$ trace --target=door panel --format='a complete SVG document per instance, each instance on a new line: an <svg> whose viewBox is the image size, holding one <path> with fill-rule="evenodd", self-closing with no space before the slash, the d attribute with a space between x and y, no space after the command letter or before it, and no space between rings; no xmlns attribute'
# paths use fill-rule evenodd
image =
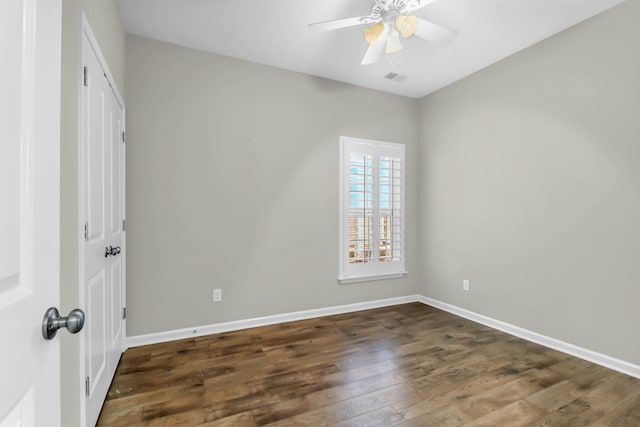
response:
<svg viewBox="0 0 640 427"><path fill-rule="evenodd" d="M0 340L3 349L0 353L0 426L60 426L60 368L59 339L44 341L41 330L45 309L59 304L59 179L61 4L59 0L40 2L36 5L36 0L2 0L0 4L0 53L2 60L0 71L0 240L0 323Z"/></svg>
<svg viewBox="0 0 640 427"><path fill-rule="evenodd" d="M120 150L121 142L122 122L121 117L122 113L115 95L111 94L109 111L111 132L110 133L110 142L109 146L110 156L110 174L111 178L110 189L110 224L110 232L116 234L120 232L122 221L121 194L121 154Z"/></svg>
<svg viewBox="0 0 640 427"><path fill-rule="evenodd" d="M122 329L122 309L123 305L122 292L122 285L121 281L122 275L122 263L119 255L117 258L112 261L110 274L111 280L111 287L110 285L111 294L110 298L111 304L110 319L111 343L110 347L111 351L109 356L110 360L110 366L116 367L122 351L121 344L123 338Z"/></svg>
<svg viewBox="0 0 640 427"><path fill-rule="evenodd" d="M105 173L105 101L104 84L101 84L101 75L92 72L88 74L88 79L91 83L86 86L88 101L87 119L89 122L87 144L87 198L87 204L88 236L90 241L104 238L105 213L105 187L107 183ZM90 70L97 70L96 64L92 64Z"/></svg>
<svg viewBox="0 0 640 427"><path fill-rule="evenodd" d="M87 372L89 373L90 383L93 392L96 386L100 384L108 369L106 356L107 348L107 336L106 325L99 320L104 317L106 311L106 283L105 270L101 270L87 282L87 295L88 303L86 312L91 314L87 317L86 332L86 341L88 348L88 361Z"/></svg>
<svg viewBox="0 0 640 427"><path fill-rule="evenodd" d="M0 242L4 242L0 247L0 303L3 296L2 292L20 284L19 273L20 235L21 226L20 215L20 184L21 160L20 156L21 148L21 130L22 96L21 92L23 81L23 52L20 35L23 30L23 9L26 5L22 1L11 0L0 3L0 15L2 24L0 42L0 50L5 58L14 58L2 65L0 84L0 92L7 102L0 102L0 120L2 120L3 142L0 158L0 207Z"/></svg>
<svg viewBox="0 0 640 427"><path fill-rule="evenodd" d="M34 416L33 415L35 411L34 405L33 390L30 389L3 420L0 420L0 427L10 427L35 426Z"/></svg>

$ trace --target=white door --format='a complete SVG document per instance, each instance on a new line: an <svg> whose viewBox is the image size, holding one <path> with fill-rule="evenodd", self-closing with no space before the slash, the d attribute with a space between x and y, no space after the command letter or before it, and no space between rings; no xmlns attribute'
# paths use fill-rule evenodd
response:
<svg viewBox="0 0 640 427"><path fill-rule="evenodd" d="M124 347L124 325L123 318L124 296L124 145L124 110L116 91L108 80L106 68L100 60L100 55L95 41L86 32L83 41L83 61L84 71L82 113L83 130L81 150L82 154L83 192L82 197L85 233L83 248L83 290L87 320L84 345L86 390L85 417L87 427L95 425Z"/></svg>
<svg viewBox="0 0 640 427"><path fill-rule="evenodd" d="M41 327L43 316L48 307L59 305L59 195L61 4L60 0L0 0L0 11L0 143L0 326L0 421L0 426L60 426L60 368L59 337L47 341L42 337Z"/></svg>

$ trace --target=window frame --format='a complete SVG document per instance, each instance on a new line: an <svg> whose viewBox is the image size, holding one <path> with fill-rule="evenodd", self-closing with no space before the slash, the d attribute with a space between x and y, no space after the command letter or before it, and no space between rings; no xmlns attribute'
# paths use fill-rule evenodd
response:
<svg viewBox="0 0 640 427"><path fill-rule="evenodd" d="M408 274L405 268L405 190L406 174L405 145L381 141L341 136L340 141L339 218L339 270L338 281L342 284L404 277ZM378 230L378 236L372 240L372 244L380 241L379 230L380 221L383 216L379 213L386 210L380 207L380 183L379 164L381 155L400 159L400 226L399 260L385 261L379 261L379 251L376 256L372 256L371 262L355 263L349 263L349 249L350 215L352 211L350 200L350 158L352 153L372 155L372 193L376 194L372 203L371 213L372 217L371 224L378 224L373 226L373 236ZM393 176L390 184L393 185Z"/></svg>

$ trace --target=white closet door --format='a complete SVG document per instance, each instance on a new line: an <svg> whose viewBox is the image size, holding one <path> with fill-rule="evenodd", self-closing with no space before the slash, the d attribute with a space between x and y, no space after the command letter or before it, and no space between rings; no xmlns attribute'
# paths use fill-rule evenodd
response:
<svg viewBox="0 0 640 427"><path fill-rule="evenodd" d="M110 305L108 315L108 328L109 338L108 363L111 381L124 348L123 310L124 304L124 241L123 237L124 217L124 185L123 181L124 171L124 147L123 110L114 93L111 89L108 93L106 113L109 127L107 134L107 154L109 185L108 202L106 207L108 220L107 235L108 245L116 249L116 254L109 256L107 262L109 271L107 275L109 282L108 288Z"/></svg>
<svg viewBox="0 0 640 427"><path fill-rule="evenodd" d="M123 237L124 179L123 130L124 110L111 86L92 41L86 37L83 41L83 57L84 69L82 119L83 123L82 148L83 193L82 198L84 206L85 230L83 249L83 292L87 319L84 350L85 354L86 422L88 426L95 425L124 347L123 311L124 303L124 241Z"/></svg>

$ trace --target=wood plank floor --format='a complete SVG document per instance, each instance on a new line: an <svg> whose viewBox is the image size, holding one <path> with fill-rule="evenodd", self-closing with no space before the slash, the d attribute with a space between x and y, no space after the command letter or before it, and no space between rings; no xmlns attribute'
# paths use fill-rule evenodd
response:
<svg viewBox="0 0 640 427"><path fill-rule="evenodd" d="M99 426L172 425L200 426L457 426L640 426L640 381L616 372L511 336L419 303L414 303L270 326L129 349L123 356L98 422Z"/></svg>

